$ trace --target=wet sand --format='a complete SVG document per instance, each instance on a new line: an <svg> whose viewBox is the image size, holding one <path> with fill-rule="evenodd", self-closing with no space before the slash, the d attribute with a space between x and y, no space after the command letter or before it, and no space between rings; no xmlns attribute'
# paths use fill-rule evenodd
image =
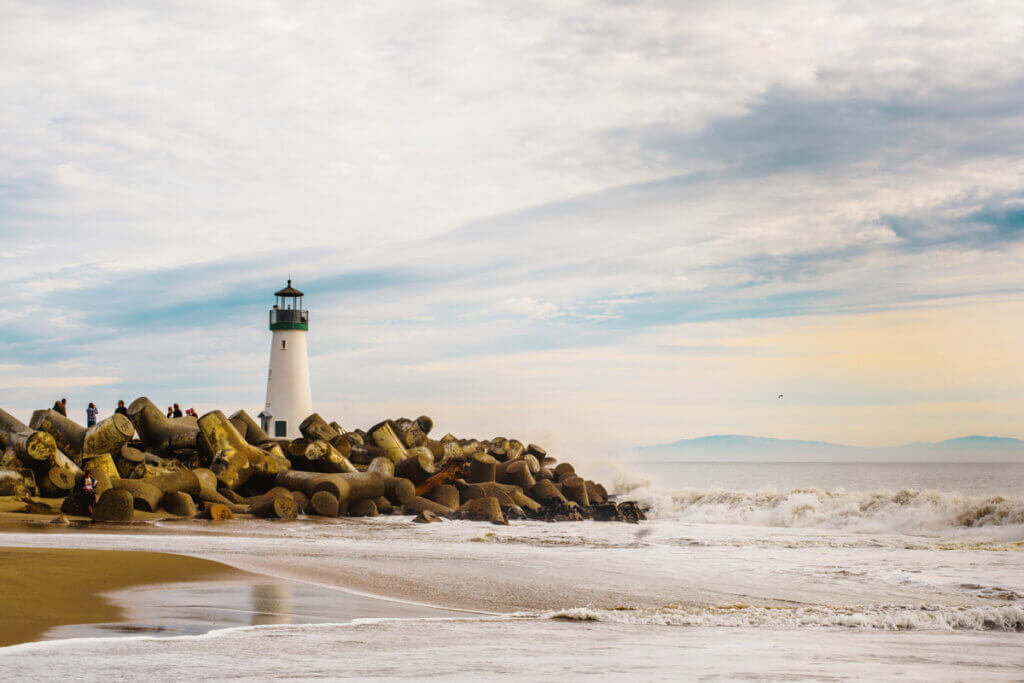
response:
<svg viewBox="0 0 1024 683"><path fill-rule="evenodd" d="M209 560L160 552L41 548L0 548L0 580L6 588L0 596L0 647L33 641L71 638L145 635L163 637L197 635L224 628L278 624L342 623L371 618L431 618L466 617L464 613L353 594L346 591L278 579L240 570Z"/></svg>
<svg viewBox="0 0 1024 683"><path fill-rule="evenodd" d="M131 587L169 583L240 580L249 574L213 561L158 552L37 548L0 548L0 584L5 588L0 594L0 647L39 639L52 628L62 625L114 622L123 618L125 610L104 595L110 592Z"/></svg>

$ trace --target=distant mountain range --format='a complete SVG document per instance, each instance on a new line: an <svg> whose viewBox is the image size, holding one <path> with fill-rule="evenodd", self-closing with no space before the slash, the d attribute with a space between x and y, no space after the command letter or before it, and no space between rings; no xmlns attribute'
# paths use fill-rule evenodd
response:
<svg viewBox="0 0 1024 683"><path fill-rule="evenodd" d="M636 460L652 462L801 462L824 461L859 462L989 462L1024 463L1024 440L1012 438L981 436L968 436L937 442L916 442L901 446L869 448L814 441L789 440L737 435L714 435L699 438L685 439L667 444L640 447L636 449Z"/></svg>

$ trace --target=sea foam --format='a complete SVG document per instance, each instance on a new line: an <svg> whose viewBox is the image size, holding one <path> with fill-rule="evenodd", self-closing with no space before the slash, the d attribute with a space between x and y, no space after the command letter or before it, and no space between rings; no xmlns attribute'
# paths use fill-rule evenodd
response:
<svg viewBox="0 0 1024 683"><path fill-rule="evenodd" d="M893 631L910 630L960 630L1024 632L1024 607L1017 605L960 607L901 605L874 605L842 607L812 606L790 607L758 607L743 605L707 607L666 607L659 609L630 609L602 610L583 607L551 611L542 614L540 618L567 621L588 621L643 625L701 627L750 627L773 628L839 627Z"/></svg>
<svg viewBox="0 0 1024 683"><path fill-rule="evenodd" d="M656 519L670 519L688 523L711 524L734 524L781 527L817 527L881 533L914 533L987 527L1020 527L1024 532L1024 499L1013 497L968 495L957 492L909 489L859 492L831 491L810 487L779 491L768 489L757 491L741 491L721 489L692 489L666 490L655 485L648 479L623 472L616 481L615 490L621 497L635 499L649 508L649 516Z"/></svg>

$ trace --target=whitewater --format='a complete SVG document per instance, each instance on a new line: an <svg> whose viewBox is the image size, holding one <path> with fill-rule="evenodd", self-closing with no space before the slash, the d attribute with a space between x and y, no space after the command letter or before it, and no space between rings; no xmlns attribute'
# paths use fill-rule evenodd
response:
<svg viewBox="0 0 1024 683"><path fill-rule="evenodd" d="M129 533L46 532L0 534L3 545L157 550L195 555L276 577L417 604L466 610L458 617L442 619L370 619L332 623L229 628L198 636L69 639L0 648L0 665L8 676L37 676L88 657L103 662L102 677L137 677L140 671L170 679L377 677L395 679L440 676L457 680L484 677L557 681L584 675L606 679L755 678L962 680L1020 680L1024 669L1024 498L1019 487L1024 469L1016 465L935 470L893 478L893 470L866 465L851 474L824 467L817 475L734 465L721 474L640 465L617 471L616 492L648 506L650 520L640 524L519 522L504 528L466 522L414 525L403 517L356 520L317 520L275 525L245 521L228 526L161 523L131 528Z"/></svg>

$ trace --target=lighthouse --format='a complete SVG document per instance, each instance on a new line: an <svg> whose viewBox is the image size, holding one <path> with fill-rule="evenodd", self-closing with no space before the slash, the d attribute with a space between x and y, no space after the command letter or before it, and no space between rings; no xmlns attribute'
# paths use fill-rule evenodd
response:
<svg viewBox="0 0 1024 683"><path fill-rule="evenodd" d="M260 414L262 425L270 435L275 437L298 438L300 423L313 412L311 398L306 339L308 331L309 313L302 306L303 293L292 286L290 278L286 287L275 293L275 304L270 311L269 324L272 334L265 408Z"/></svg>

